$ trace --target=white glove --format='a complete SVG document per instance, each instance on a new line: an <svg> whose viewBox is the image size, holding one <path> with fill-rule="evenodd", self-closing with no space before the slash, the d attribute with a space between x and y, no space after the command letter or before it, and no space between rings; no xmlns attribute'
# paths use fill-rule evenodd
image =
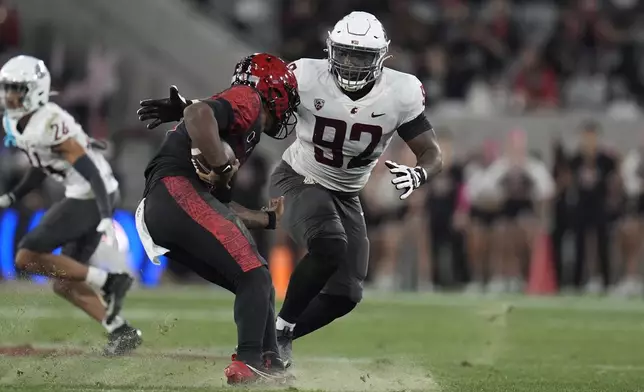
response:
<svg viewBox="0 0 644 392"><path fill-rule="evenodd" d="M393 174L397 177L391 180L392 184L399 190L405 190L401 196L400 194L400 199L404 200L410 196L414 190L418 188L427 181L427 173L425 169L421 167L410 167L398 164L392 161L385 161L385 165L389 168L391 174Z"/></svg>
<svg viewBox="0 0 644 392"><path fill-rule="evenodd" d="M11 193L6 193L8 194L1 195L0 198L0 208L7 208L12 205L15 201L15 196Z"/></svg>
<svg viewBox="0 0 644 392"><path fill-rule="evenodd" d="M107 244L114 247L117 243L114 226L112 218L103 218L100 222L96 229L96 232L103 233L106 239Z"/></svg>

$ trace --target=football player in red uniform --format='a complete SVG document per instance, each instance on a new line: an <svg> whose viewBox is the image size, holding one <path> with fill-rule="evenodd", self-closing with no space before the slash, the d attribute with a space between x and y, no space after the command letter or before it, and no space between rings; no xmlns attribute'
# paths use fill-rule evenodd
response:
<svg viewBox="0 0 644 392"><path fill-rule="evenodd" d="M235 293L234 316L238 331L238 346L232 362L224 371L229 383L242 383L275 376L274 372L285 368L278 357L275 327L274 292L266 262L258 253L248 229L257 228L274 229L283 211L282 199L274 199L267 210L252 211L230 202L228 196L213 194L213 188L218 191L229 189L230 179L256 146L262 134L281 139L292 130L295 122L294 112L299 104L296 79L285 62L275 56L263 53L248 56L237 64L230 88L206 100L186 101L173 85L169 99L142 101L138 114L141 121L155 119L147 127L153 128L164 122L184 120L173 130L169 132L159 151L145 170L146 185L143 198L137 210L137 228L148 255L153 259L163 254L185 265L204 278ZM236 158L234 162L225 151L225 144L231 145ZM195 167L201 168L201 174L196 172Z"/></svg>

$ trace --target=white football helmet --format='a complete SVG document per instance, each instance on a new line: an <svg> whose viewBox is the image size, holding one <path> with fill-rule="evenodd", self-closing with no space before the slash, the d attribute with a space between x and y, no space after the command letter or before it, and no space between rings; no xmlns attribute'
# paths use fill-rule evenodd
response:
<svg viewBox="0 0 644 392"><path fill-rule="evenodd" d="M327 40L327 47L329 66L329 70L335 77L337 85L342 89L349 92L358 91L381 76L384 62L387 58L389 43L385 30L379 20L373 15L365 12L355 11L341 19L329 33Z"/></svg>
<svg viewBox="0 0 644 392"><path fill-rule="evenodd" d="M33 57L21 55L10 59L0 70L0 103L4 108L7 115L11 118L17 120L28 114L33 112L43 106L49 101L51 80L50 74L43 61ZM12 108L7 107L7 95L11 92L18 93L21 97L21 106Z"/></svg>

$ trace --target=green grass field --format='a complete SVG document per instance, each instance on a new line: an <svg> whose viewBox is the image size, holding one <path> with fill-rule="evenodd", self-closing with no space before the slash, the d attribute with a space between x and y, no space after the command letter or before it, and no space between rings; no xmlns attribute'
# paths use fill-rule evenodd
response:
<svg viewBox="0 0 644 392"><path fill-rule="evenodd" d="M581 298L474 298L457 295L400 294L392 295L369 293L354 313L295 344L297 380L285 390L293 391L520 391L539 392L644 391L644 302ZM0 391L217 391L230 388L225 386L222 371L235 344L235 329L232 319L232 296L220 291L201 287L135 291L128 300L125 315L143 331L145 342L135 356L107 360L96 353L105 340L102 328L40 286L19 286L2 284L0 293ZM8 348L29 345L32 351ZM263 387L252 387L252 391L263 391Z"/></svg>

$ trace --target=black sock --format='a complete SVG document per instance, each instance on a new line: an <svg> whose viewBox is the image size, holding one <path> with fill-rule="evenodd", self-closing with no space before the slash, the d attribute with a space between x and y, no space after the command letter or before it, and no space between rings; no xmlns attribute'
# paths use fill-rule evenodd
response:
<svg viewBox="0 0 644 392"><path fill-rule="evenodd" d="M304 311L317 294L318 295L337 268L346 253L346 242L338 239L313 239L309 245L310 250L297 265L290 279L284 302L279 314L282 319L290 323L297 323L299 317Z"/></svg>
<svg viewBox="0 0 644 392"><path fill-rule="evenodd" d="M278 353L277 339L276 334L275 323L276 319L275 314L275 290L271 286L271 295L269 305L269 310L265 330L263 341L263 352L271 352Z"/></svg>
<svg viewBox="0 0 644 392"><path fill-rule="evenodd" d="M262 342L266 327L266 323L269 310L270 291L272 287L270 275L266 267L260 267L244 273L237 282L236 295L234 306L234 318L237 325L238 337L237 358L242 361L257 366L261 364Z"/></svg>
<svg viewBox="0 0 644 392"><path fill-rule="evenodd" d="M294 330L294 339L299 338L325 326L334 320L347 314L358 305L347 297L327 294L319 294L315 298L301 315Z"/></svg>

